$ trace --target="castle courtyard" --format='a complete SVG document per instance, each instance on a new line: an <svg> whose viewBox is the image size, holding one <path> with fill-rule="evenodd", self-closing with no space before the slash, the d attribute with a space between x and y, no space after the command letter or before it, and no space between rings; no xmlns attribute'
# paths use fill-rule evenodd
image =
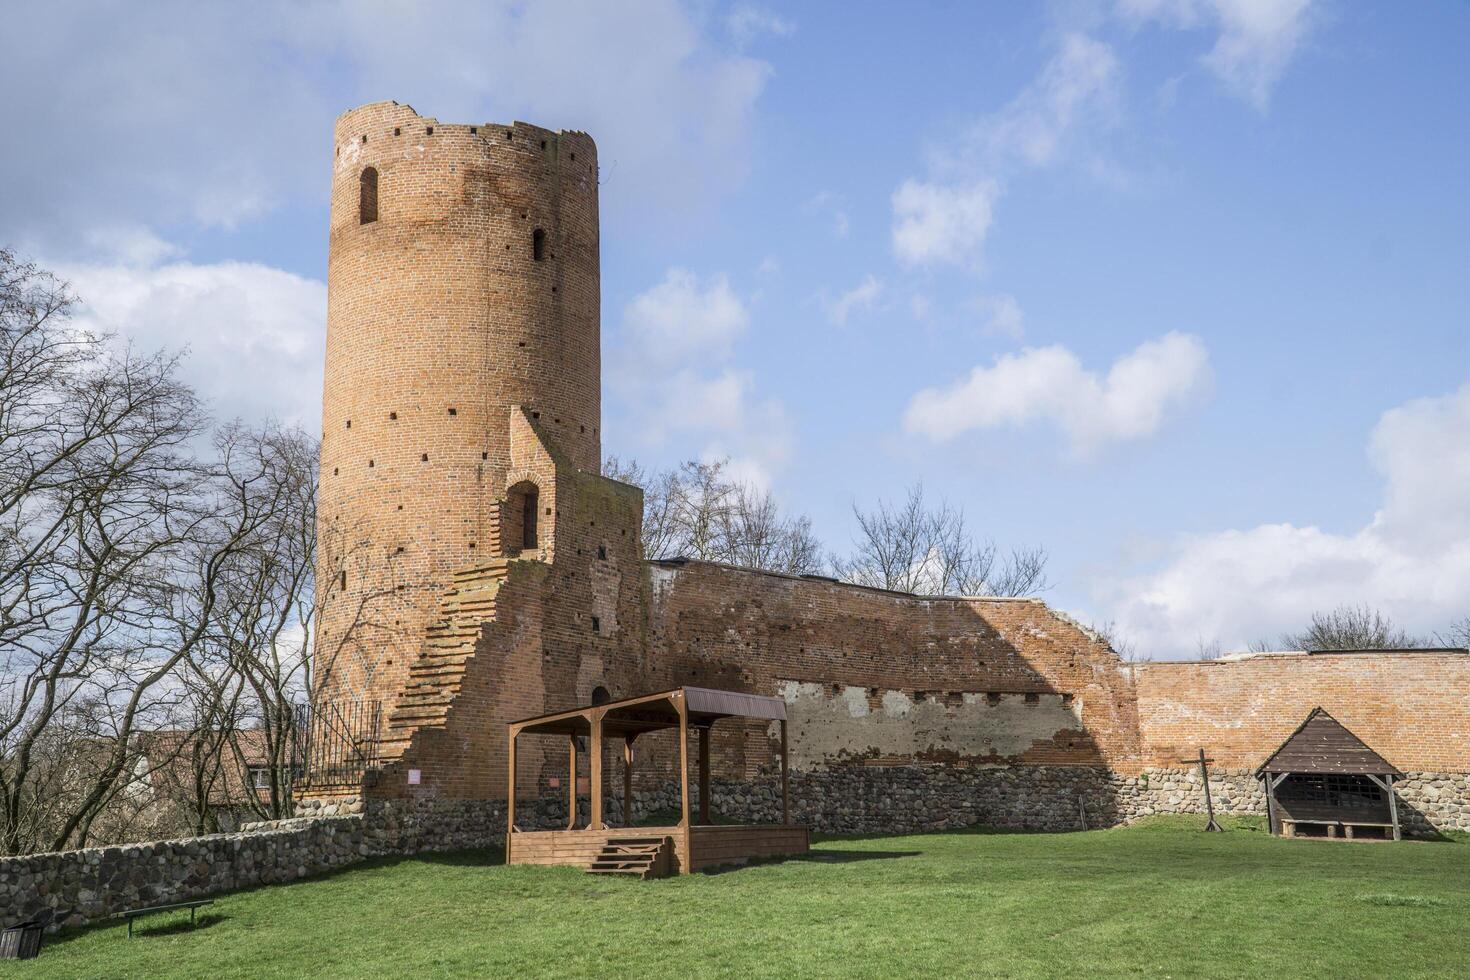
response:
<svg viewBox="0 0 1470 980"><path fill-rule="evenodd" d="M819 840L805 859L644 883L590 876L575 868L505 867L498 851L470 851L377 861L290 885L259 888L219 897L193 932L185 915L150 920L130 942L121 924L103 924L51 937L40 960L0 967L0 977L230 978L408 976L477 977L901 976L1290 977L1461 976L1470 955L1470 839L1378 845L1270 838L1259 818L1226 818L1226 833L1204 834L1198 817L1160 817L1125 828L1061 834L967 832Z"/></svg>

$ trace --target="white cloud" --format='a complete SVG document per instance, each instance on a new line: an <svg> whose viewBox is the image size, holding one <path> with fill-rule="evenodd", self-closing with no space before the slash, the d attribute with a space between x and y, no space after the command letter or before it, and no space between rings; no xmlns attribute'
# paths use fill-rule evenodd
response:
<svg viewBox="0 0 1470 980"><path fill-rule="evenodd" d="M1284 632L1302 629L1313 613L1345 604L1374 606L1411 631L1428 633L1464 616L1470 591L1470 434L1470 383L1450 395L1416 400L1384 413L1371 435L1368 457L1385 482L1381 509L1358 531L1343 534L1285 523L1182 537L1175 542L1167 562L1159 570L1109 580L1097 593L1125 632L1136 639L1144 652L1169 659L1191 655L1199 638L1220 640L1225 649L1241 649L1256 639L1275 640Z"/></svg>
<svg viewBox="0 0 1470 980"><path fill-rule="evenodd" d="M1263 110L1268 106L1272 88L1281 77L1311 25L1313 0L1118 0L1118 9L1125 18L1137 23L1154 21L1185 30L1210 26L1218 32L1214 46L1200 61L1232 91Z"/></svg>
<svg viewBox="0 0 1470 980"><path fill-rule="evenodd" d="M662 282L635 297L625 309L625 321L635 337L643 355L659 364L666 365L684 360L695 354L712 359L728 353L731 344L748 326L749 319L745 304L732 290L726 276L719 274L702 279L689 270L671 267Z"/></svg>
<svg viewBox="0 0 1470 980"><path fill-rule="evenodd" d="M83 5L52 3L8 5L0 43L0 83L12 115L14 152L0 154L0 236L51 254L73 248L77 237L96 224L236 226L288 203L326 201L332 117L355 105L390 97L450 122L524 119L547 127L585 130L598 139L605 208L653 222L703 206L743 180L749 158L751 118L772 70L766 62L721 48L703 14L673 0L628 4L557 0L528 4L512 0L426 0L409 4L268 0L247 4L164 3Z"/></svg>
<svg viewBox="0 0 1470 980"><path fill-rule="evenodd" d="M1066 35L1037 78L1004 108L976 122L962 138L932 154L934 175L928 179L909 178L894 192L892 242L895 255L904 265L917 266L939 263L976 267L1003 188L1000 179L1021 169L1051 166L1060 160L1064 146L1088 123L1109 119L1116 96L1118 63L1108 45L1083 35Z"/></svg>
<svg viewBox="0 0 1470 980"><path fill-rule="evenodd" d="M69 280L84 305L76 319L78 325L111 332L145 350L189 348L182 367L184 377L209 401L217 417L256 419L270 417L314 431L319 430L327 290L323 283L259 264L232 262L204 265L176 262L163 265L56 265L55 272Z"/></svg>
<svg viewBox="0 0 1470 980"><path fill-rule="evenodd" d="M833 235L839 239L848 237L851 224L842 196L830 191L823 190L814 195L802 206L806 212L824 213L830 215Z"/></svg>
<svg viewBox="0 0 1470 980"><path fill-rule="evenodd" d="M980 155L997 165L1014 158L1031 167L1043 167L1055 162L1068 137L1087 119L1108 116L1116 98L1119 65L1110 46L1080 34L1065 35L1058 50L1035 81L999 113L980 122L971 136Z"/></svg>
<svg viewBox="0 0 1470 980"><path fill-rule="evenodd" d="M1074 353L1059 345L1028 349L998 358L992 367L977 366L967 378L948 387L923 389L912 398L904 417L906 430L942 442L970 431L1048 422L1067 436L1076 455L1089 455L1107 444L1139 440L1157 432L1169 412L1200 393L1209 380L1208 355L1199 338L1173 331L1157 340L1149 341L1115 361L1105 378L1086 370Z"/></svg>
<svg viewBox="0 0 1470 980"><path fill-rule="evenodd" d="M999 187L994 181L986 180L955 186L923 182L911 179L904 182L892 195L893 218L892 243L895 254L907 266L941 262L964 264L976 260L991 223L994 203L999 194Z"/></svg>
<svg viewBox="0 0 1470 980"><path fill-rule="evenodd" d="M662 281L635 297L625 307L621 329L612 346L608 383L629 411L627 445L612 450L628 455L647 450L705 457L728 457L741 473L767 486L774 472L789 458L792 444L791 427L780 400L759 396L754 375L733 365L735 344L749 325L748 299L735 292L724 274L700 276L686 269L669 268Z"/></svg>
<svg viewBox="0 0 1470 980"><path fill-rule="evenodd" d="M969 305L983 320L982 333L999 336L1015 341L1021 340L1024 335L1024 314L1016 298L1009 294L998 294L991 296L976 297Z"/></svg>
<svg viewBox="0 0 1470 980"><path fill-rule="evenodd" d="M859 285L841 294L835 299L822 298L822 305L830 322L838 326L845 326L850 316L856 312L868 313L873 311L883 290L883 283L872 275L867 275Z"/></svg>
<svg viewBox="0 0 1470 980"><path fill-rule="evenodd" d="M739 45L744 46L763 34L777 37L788 37L795 33L796 29L795 23L768 10L747 4L739 4L726 16L726 26L733 40Z"/></svg>

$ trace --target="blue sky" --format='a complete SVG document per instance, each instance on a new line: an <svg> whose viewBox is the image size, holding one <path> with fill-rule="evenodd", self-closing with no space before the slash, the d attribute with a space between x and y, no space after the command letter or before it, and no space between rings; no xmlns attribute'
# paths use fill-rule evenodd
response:
<svg viewBox="0 0 1470 980"><path fill-rule="evenodd" d="M1087 621L1112 621L1146 655L1186 658L1217 642L1227 649L1301 625L1314 609L1369 602L1416 630L1440 629L1470 613L1470 120L1465 108L1470 7L1454 3L1375 5L1317 0L1123 0L1042 4L266 4L29 4L0 39L0 78L13 111L0 154L0 238L72 277L94 321L148 344L189 345L191 375L224 415L274 415L318 426L332 117L350 106L389 97L450 122L526 121L593 133L601 159L605 450L655 466L716 454L812 520L833 549L848 545L851 505L898 495L920 478L1001 545L1045 544L1052 556L1052 603Z"/></svg>

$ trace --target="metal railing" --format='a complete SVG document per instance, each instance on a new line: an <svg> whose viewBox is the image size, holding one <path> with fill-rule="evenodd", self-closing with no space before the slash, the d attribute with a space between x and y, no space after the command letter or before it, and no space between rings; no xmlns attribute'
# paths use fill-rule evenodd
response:
<svg viewBox="0 0 1470 980"><path fill-rule="evenodd" d="M302 785L314 787L360 786L367 775L378 768L382 714L380 700L358 700L329 702L323 704L298 706L297 731L299 755L303 762Z"/></svg>

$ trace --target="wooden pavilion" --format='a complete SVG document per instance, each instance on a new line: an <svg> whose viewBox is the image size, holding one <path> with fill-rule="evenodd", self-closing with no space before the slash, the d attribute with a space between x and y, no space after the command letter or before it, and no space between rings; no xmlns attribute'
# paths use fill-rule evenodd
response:
<svg viewBox="0 0 1470 980"><path fill-rule="evenodd" d="M579 865L592 872L656 877L672 873L689 873L713 866L742 863L753 858L807 853L809 830L790 823L786 707L782 699L694 687L682 688L608 702L509 723L507 864ZM781 824L775 825L714 825L710 817L710 735L715 722L732 717L778 720L780 727ZM610 828L605 820L603 757L607 738L622 741L622 814L631 815L635 739L648 732L677 729L681 796L681 819L675 826ZM569 819L567 830L521 830L516 824L516 745L521 735L557 735L567 740L570 777L567 788ZM578 827L576 772L581 738L590 738L589 771L590 820ZM690 814L689 731L698 731L698 813Z"/></svg>
<svg viewBox="0 0 1470 980"><path fill-rule="evenodd" d="M1403 774L1319 706L1307 718L1256 771L1256 777L1265 783L1271 833L1286 837L1311 836L1352 839L1366 835L1380 839L1401 839L1393 782Z"/></svg>

